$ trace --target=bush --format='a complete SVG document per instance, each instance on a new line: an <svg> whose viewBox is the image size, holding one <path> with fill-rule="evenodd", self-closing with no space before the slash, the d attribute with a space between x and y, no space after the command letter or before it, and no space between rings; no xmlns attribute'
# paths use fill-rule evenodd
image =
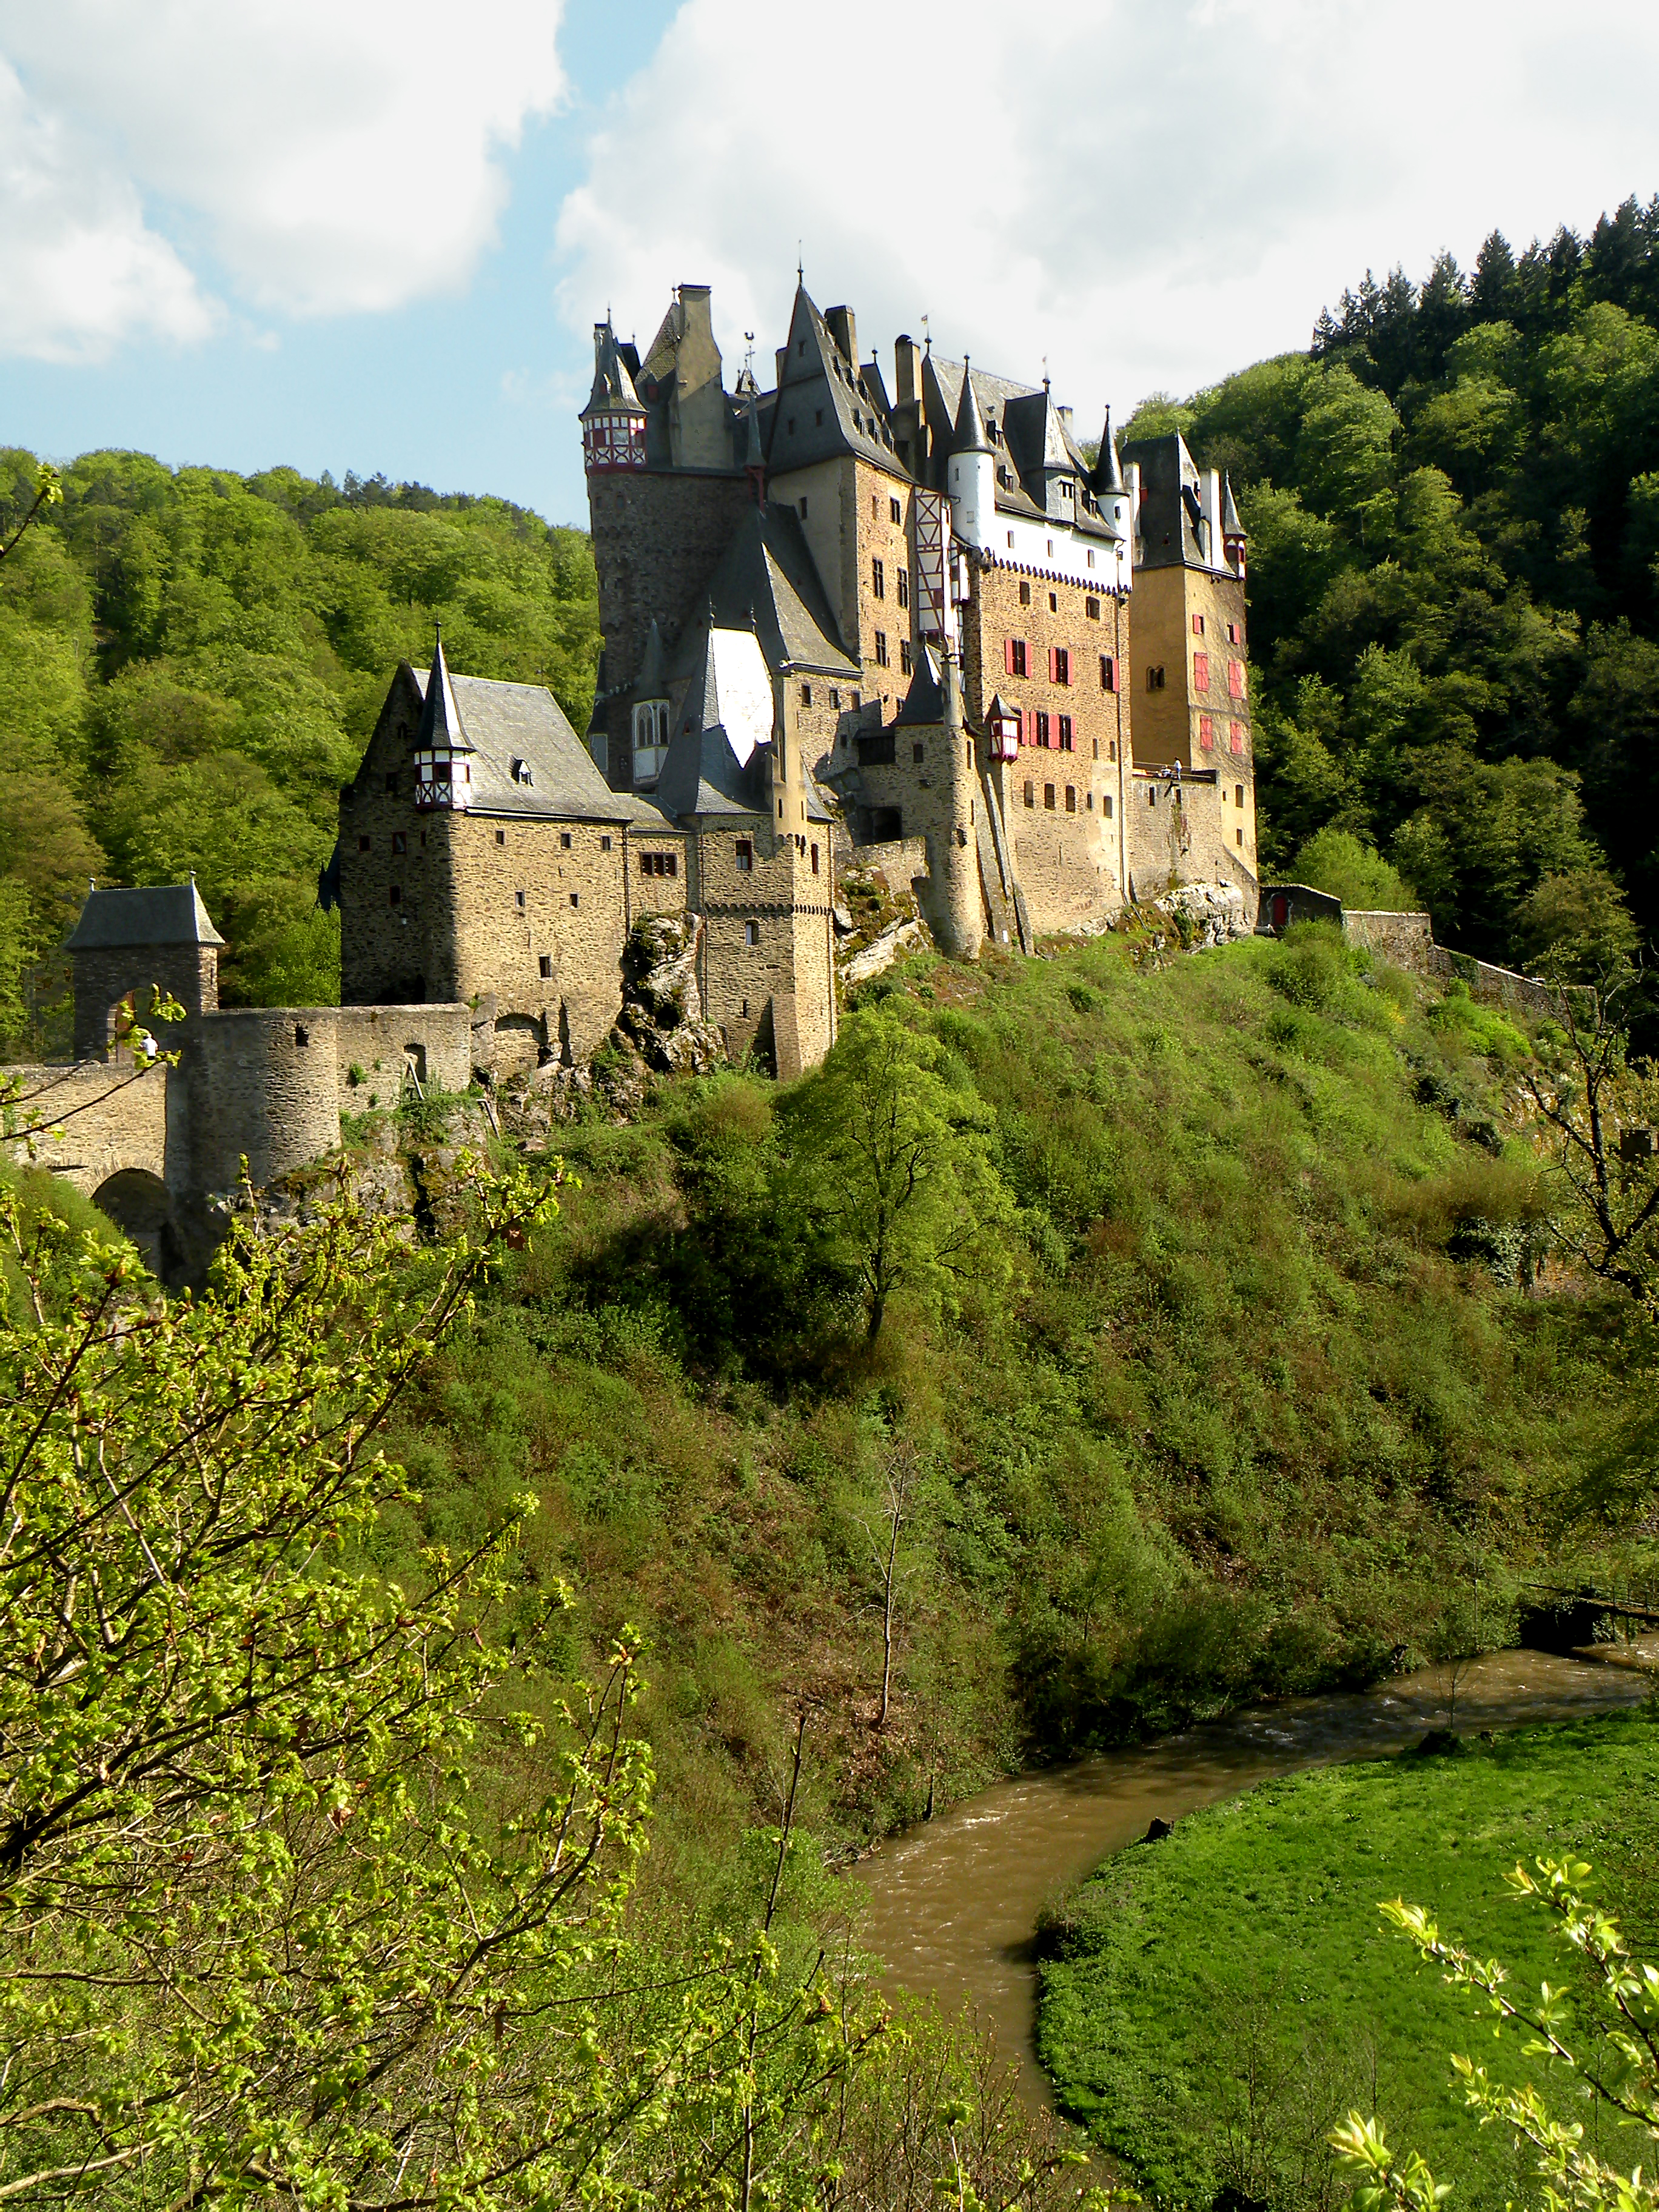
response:
<svg viewBox="0 0 1659 2212"><path fill-rule="evenodd" d="M1421 904L1411 885L1387 860L1350 832L1328 827L1316 833L1301 845L1291 866L1292 878L1338 897L1345 907L1358 910L1414 911Z"/></svg>

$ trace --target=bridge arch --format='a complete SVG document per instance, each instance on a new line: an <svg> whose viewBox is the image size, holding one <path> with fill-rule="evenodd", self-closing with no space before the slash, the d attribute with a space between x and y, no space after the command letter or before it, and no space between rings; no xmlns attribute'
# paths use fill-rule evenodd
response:
<svg viewBox="0 0 1659 2212"><path fill-rule="evenodd" d="M185 1249L176 1221L173 1199L163 1180L146 1168L128 1166L109 1174L92 1193L93 1202L137 1247L150 1271L165 1287L179 1288L187 1272Z"/></svg>

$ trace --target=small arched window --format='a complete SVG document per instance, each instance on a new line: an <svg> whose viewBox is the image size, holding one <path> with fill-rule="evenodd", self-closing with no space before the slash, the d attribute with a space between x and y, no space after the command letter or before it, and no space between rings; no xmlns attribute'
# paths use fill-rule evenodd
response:
<svg viewBox="0 0 1659 2212"><path fill-rule="evenodd" d="M632 711L632 738L634 758L634 779L635 785L653 781L661 769L669 744L669 705L665 700L652 700L636 703Z"/></svg>

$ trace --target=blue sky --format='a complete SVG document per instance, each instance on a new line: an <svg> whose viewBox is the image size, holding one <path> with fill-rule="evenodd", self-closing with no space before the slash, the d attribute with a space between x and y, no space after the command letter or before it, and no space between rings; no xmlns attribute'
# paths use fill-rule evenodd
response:
<svg viewBox="0 0 1659 2212"><path fill-rule="evenodd" d="M977 0L844 0L834 13L720 0L474 0L467 11L408 0L0 0L0 440L61 457L102 445L248 470L283 462L505 494L559 520L584 519L577 427L597 312L647 338L678 279L714 283L717 325L733 368L753 328L763 365L786 316L798 238L819 304L853 301L867 352L928 317L937 341L1014 375L1052 374L1091 434L1109 399L1120 420L1149 388L1190 389L1261 355L1304 343L1316 311L1370 265L1421 271L1443 245L1468 261L1494 224L1516 242L1659 187L1650 91L1659 76L1659 9L1589 0L1567 20L1534 0L1051 0L1040 16Z"/></svg>

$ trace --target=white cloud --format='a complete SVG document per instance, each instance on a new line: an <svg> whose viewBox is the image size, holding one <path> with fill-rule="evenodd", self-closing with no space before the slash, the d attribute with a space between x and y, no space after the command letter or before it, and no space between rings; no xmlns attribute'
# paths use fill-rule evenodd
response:
<svg viewBox="0 0 1659 2212"><path fill-rule="evenodd" d="M516 143L526 119L552 112L565 92L556 48L562 0L472 0L464 14L437 0L0 0L0 282L9 306L0 347L51 356L94 351L130 334L199 337L211 313L191 264L210 262L216 284L264 310L300 315L386 309L463 283L493 238L508 188L498 155Z"/></svg>
<svg viewBox="0 0 1659 2212"><path fill-rule="evenodd" d="M1364 272L1401 261L1418 276L1443 245L1469 262L1494 224L1517 244L1659 185L1650 89L1659 73L1659 11L1633 0L1588 0L1565 17L1547 0L1050 0L1042 10L989 0L842 0L833 12L776 12L760 34L748 0L686 0L657 53L615 102L558 222L559 303L573 326L613 304L648 337L676 280L711 282L723 347L739 352L745 327L769 347L783 334L799 237L809 288L821 305L852 301L865 353L930 314L941 348L1031 378L1048 356L1057 391L1088 416L1109 396L1121 416L1151 387L1187 390L1260 356L1305 343L1316 311Z"/></svg>
<svg viewBox="0 0 1659 2212"><path fill-rule="evenodd" d="M191 341L205 334L213 318L191 274L172 247L146 228L137 191L62 122L33 111L14 72L0 64L0 349L51 360L74 360L102 353L114 330Z"/></svg>

